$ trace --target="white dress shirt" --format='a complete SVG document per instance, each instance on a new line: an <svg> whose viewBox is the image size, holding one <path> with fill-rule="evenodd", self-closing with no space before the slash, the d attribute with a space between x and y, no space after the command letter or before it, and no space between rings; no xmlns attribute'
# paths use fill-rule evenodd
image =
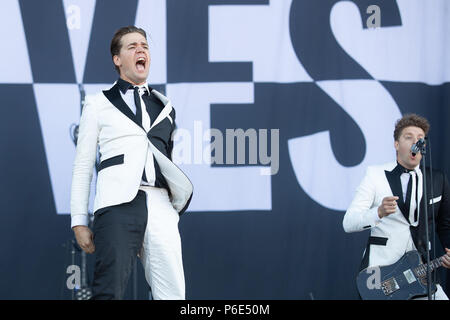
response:
<svg viewBox="0 0 450 320"><path fill-rule="evenodd" d="M144 88L150 95L150 91L147 82L143 85L138 86L142 113L142 125L146 132L150 131L151 121L149 115L146 110L144 100L143 102L142 95L145 93ZM136 114L136 105L134 99L134 90L128 89L125 94L119 90L121 96L124 101L128 106L133 113ZM154 186L155 182L155 177L151 177L147 176L152 172L146 172L148 182L142 180L140 185ZM152 166L153 164L153 159L148 159Z"/></svg>
<svg viewBox="0 0 450 320"><path fill-rule="evenodd" d="M128 106L133 113L136 114L136 105L134 99L134 90L127 90L125 94L124 94L119 90L121 96L124 101ZM149 129L151 124L151 120L147 112L146 113L146 108L142 108L142 117L143 125L144 129L148 132ZM143 89L146 89L150 94L150 91L148 87L148 84L145 84L137 87L139 87L139 94L141 102L141 107L145 106L145 104L142 98L144 91Z"/></svg>
<svg viewBox="0 0 450 320"><path fill-rule="evenodd" d="M403 173L402 173L400 177L402 189L403 201L406 202L407 191L409 180L411 179L411 175L409 173L405 172ZM408 251L411 250L417 250L417 249L411 237L408 242ZM420 170L418 164L413 170L417 172L417 170ZM415 203L414 203L415 205L417 204ZM414 210L416 209L414 208L413 208Z"/></svg>

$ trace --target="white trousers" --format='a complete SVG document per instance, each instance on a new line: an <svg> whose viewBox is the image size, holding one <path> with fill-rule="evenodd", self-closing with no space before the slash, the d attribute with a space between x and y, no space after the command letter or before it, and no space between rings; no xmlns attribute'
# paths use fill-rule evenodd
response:
<svg viewBox="0 0 450 320"><path fill-rule="evenodd" d="M145 277L151 289L152 295L154 300L185 300L185 282L182 258L181 241L178 227L179 217L178 213L173 207L168 196L167 190L148 186L141 186L140 190L146 191L147 201L148 219L142 249L139 255L145 271Z"/></svg>
<svg viewBox="0 0 450 320"><path fill-rule="evenodd" d="M449 300L447 296L440 285L441 284L437 284L436 286L437 290L434 295L433 293L432 295L432 299L437 300ZM414 299L412 300L428 300L428 297L423 297Z"/></svg>

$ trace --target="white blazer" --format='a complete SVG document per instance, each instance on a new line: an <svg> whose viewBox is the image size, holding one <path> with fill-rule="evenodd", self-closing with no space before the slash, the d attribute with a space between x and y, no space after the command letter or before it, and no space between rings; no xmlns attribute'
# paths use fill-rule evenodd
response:
<svg viewBox="0 0 450 320"><path fill-rule="evenodd" d="M86 96L85 105L81 116L73 172L71 194L71 226L88 225L88 206L90 185L96 160L98 146L100 155L100 168L98 173L94 206L94 212L102 208L128 202L134 199L138 191L142 178L142 173L148 156L153 156L169 186L172 204L175 210L181 214L188 208L193 192L193 185L183 172L151 142L153 133L157 136L162 132L170 137L175 127L173 107L169 99L154 89L150 91L163 102L164 107L158 116L152 123L148 133L134 121L134 115L120 96L118 88L116 84L109 90L94 95Z"/></svg>
<svg viewBox="0 0 450 320"><path fill-rule="evenodd" d="M396 212L380 219L378 215L378 208L381 204L384 197L394 196L386 175L386 171L391 172L397 165L396 161L391 163L368 167L364 178L356 191L356 195L345 214L343 221L343 227L346 232L356 232L370 229L370 235L374 240L370 247L370 253L367 267L392 264L399 260L407 251L415 250L415 246L413 240L410 230L410 223L408 222L398 206Z"/></svg>

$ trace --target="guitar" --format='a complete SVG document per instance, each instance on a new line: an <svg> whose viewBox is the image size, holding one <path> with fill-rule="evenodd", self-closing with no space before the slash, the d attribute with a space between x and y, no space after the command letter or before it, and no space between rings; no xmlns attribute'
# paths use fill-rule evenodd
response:
<svg viewBox="0 0 450 320"><path fill-rule="evenodd" d="M370 267L362 270L358 275L356 279L358 290L363 300L407 300L418 297L427 296L427 265L421 263L418 251L414 250L408 252L394 264L386 266L382 266ZM442 266L442 256L430 262L430 269L432 271ZM432 283L432 292L436 292L436 286Z"/></svg>

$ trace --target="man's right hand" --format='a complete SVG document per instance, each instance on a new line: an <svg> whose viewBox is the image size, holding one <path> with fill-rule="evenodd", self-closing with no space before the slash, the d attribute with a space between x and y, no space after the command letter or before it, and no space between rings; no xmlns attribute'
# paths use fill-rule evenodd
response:
<svg viewBox="0 0 450 320"><path fill-rule="evenodd" d="M90 254L95 252L95 247L93 241L93 234L90 229L86 226L80 226L82 225L73 227L73 231L74 231L77 242L83 251Z"/></svg>
<svg viewBox="0 0 450 320"><path fill-rule="evenodd" d="M382 203L378 208L378 215L381 219L382 218L391 214L395 213L397 209L397 200L400 198L396 196L390 196L392 197L387 197L383 198Z"/></svg>

